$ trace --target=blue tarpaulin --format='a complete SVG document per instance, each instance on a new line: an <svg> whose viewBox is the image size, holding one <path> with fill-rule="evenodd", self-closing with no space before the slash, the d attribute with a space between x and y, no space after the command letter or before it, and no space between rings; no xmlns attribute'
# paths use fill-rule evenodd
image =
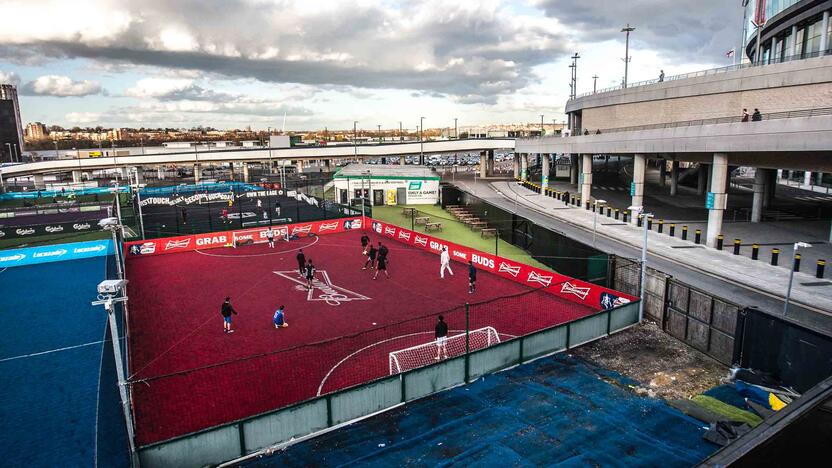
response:
<svg viewBox="0 0 832 468"><path fill-rule="evenodd" d="M351 464L365 466L539 466L550 465L573 466L692 466L710 455L717 447L703 440L704 429L700 423L665 404L663 400L639 396L626 389L628 381L618 374L599 368L577 358L562 354L481 379L470 385L441 393L292 446L271 456L249 461L246 466L337 466Z"/></svg>

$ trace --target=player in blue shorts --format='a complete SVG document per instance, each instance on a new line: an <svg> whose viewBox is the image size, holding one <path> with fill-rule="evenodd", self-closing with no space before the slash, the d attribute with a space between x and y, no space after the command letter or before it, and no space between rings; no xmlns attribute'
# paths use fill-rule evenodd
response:
<svg viewBox="0 0 832 468"><path fill-rule="evenodd" d="M285 321L284 306L285 305L281 305L275 312L273 318L274 327L277 329L284 328L288 327L288 323Z"/></svg>
<svg viewBox="0 0 832 468"><path fill-rule="evenodd" d="M231 304L231 297L226 297L221 307L221 314L223 318L224 333L233 333L234 331L232 328L232 314L237 315L236 311Z"/></svg>

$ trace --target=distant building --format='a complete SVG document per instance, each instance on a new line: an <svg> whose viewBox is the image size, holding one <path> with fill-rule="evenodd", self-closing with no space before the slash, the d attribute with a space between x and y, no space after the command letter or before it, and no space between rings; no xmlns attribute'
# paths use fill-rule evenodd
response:
<svg viewBox="0 0 832 468"><path fill-rule="evenodd" d="M17 90L15 86L8 84L0 84L0 162L11 162L21 160L23 148L23 131L20 114Z"/></svg>
<svg viewBox="0 0 832 468"><path fill-rule="evenodd" d="M45 125L39 122L28 123L25 130L25 136L27 140L41 140L46 138L48 133L47 129Z"/></svg>

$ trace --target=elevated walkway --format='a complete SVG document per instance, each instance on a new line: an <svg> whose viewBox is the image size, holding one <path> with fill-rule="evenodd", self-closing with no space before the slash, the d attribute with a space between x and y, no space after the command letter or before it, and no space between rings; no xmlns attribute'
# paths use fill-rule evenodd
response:
<svg viewBox="0 0 832 468"><path fill-rule="evenodd" d="M720 293L740 294L737 289L754 290L754 295L770 299L765 303L746 297L734 298L737 302L747 306L758 306L767 312L782 316L782 303L785 296L789 277L789 269L772 266L761 260L755 261L743 256L735 256L729 251L721 251L652 231L648 235L649 264L655 265L655 260L680 266L716 280L722 285ZM586 243L592 242L594 224L598 241L597 247L623 256L638 257L643 241L643 229L636 226L602 216L595 217L593 212L581 208L564 205L561 201L540 195L520 186L515 182L500 182L473 184L463 182L456 184L478 196L502 200L502 207L529 210L541 215L536 218L550 219L567 225L581 236L574 238ZM828 333L832 332L832 282L816 279L813 275L797 272L795 276L791 297L790 319L817 330ZM781 262L791 262L791 258L783 258Z"/></svg>

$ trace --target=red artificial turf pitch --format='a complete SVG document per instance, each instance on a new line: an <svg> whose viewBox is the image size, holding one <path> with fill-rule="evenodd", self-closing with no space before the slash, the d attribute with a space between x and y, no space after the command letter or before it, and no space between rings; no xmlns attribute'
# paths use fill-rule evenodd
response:
<svg viewBox="0 0 832 468"><path fill-rule="evenodd" d="M140 446L261 413L332 391L388 375L388 352L432 341L436 315L443 313L452 331L462 332L465 327L464 303L470 302L470 328L495 327L503 340L595 313L592 309L479 270L476 294L468 294L468 265L452 262L455 275L439 279L439 256L388 239L390 280L381 275L374 282L372 270L361 270L364 262L359 239L364 232L350 232L277 243L274 251L265 244L133 258L127 264L130 297L129 340L137 439ZM310 295L298 282L296 254L300 247L318 269L317 280L330 282L335 288L326 291L316 287ZM220 306L227 295L240 315L233 316L235 333L223 334ZM284 304L289 327L278 330L272 326L273 312ZM367 230L373 243L383 239Z"/></svg>

